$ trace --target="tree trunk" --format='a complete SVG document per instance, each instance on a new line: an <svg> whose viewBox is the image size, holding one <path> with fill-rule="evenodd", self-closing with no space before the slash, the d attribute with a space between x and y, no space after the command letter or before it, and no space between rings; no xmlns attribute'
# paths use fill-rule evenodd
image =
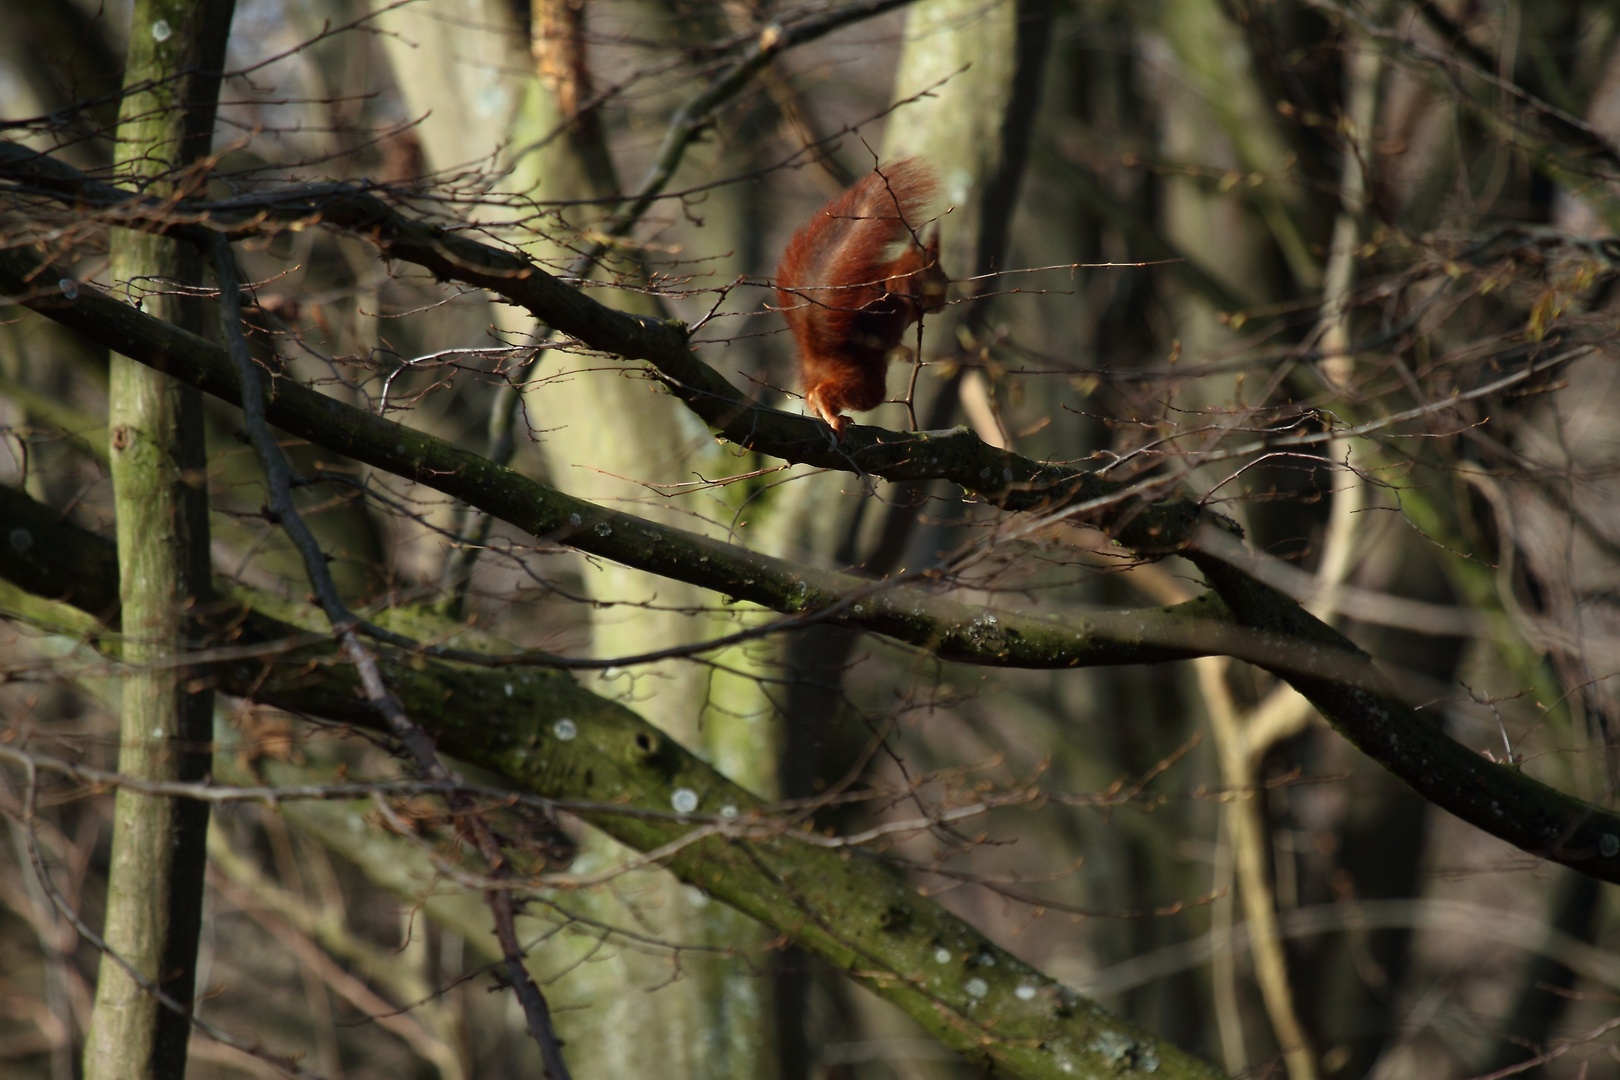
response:
<svg viewBox="0 0 1620 1080"><path fill-rule="evenodd" d="M119 768L124 774L155 779L199 779L209 771L214 693L192 685L187 668L158 663L185 650L211 582L201 394L125 357L112 357L109 425L126 657L133 667L123 686ZM121 788L116 799L103 958L84 1062L86 1080L135 1080L184 1075L190 1017L162 1004L150 988L154 985L179 1008L190 1010L201 912L208 808L203 802L150 797ZM180 172L204 159L211 147L215 109L234 0L140 0L135 6L124 84L133 90L122 102L116 158L130 172L157 179L155 189L197 185L196 175ZM120 229L113 237L111 276L117 282L197 284L203 276L200 253L165 238ZM143 302L148 312L194 330L203 326L196 302L154 294Z"/></svg>

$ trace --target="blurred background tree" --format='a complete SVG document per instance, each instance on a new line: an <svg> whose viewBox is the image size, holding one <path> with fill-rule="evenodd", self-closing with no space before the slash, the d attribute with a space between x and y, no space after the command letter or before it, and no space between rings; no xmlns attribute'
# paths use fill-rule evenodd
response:
<svg viewBox="0 0 1620 1080"><path fill-rule="evenodd" d="M537 1076L540 1055L509 992L482 885L520 888L519 932L575 1076L828 1078L1055 1075L971 1002L1052 1000L1063 1024L1082 994L1162 1041L1090 1028L1081 1065L1124 1075L1203 1075L1172 1044L1240 1076L1347 1077L1583 1076L1610 1071L1620 964L1601 866L1545 860L1437 808L1335 732L1299 693L1212 636L1184 662L1105 666L997 661L998 622L1026 612L1084 630L1100 611L1192 601L1208 570L1128 537L1147 500L1179 495L1242 526L1260 575L1375 656L1406 702L1491 766L1607 808L1615 790L1620 558L1612 359L1620 130L1620 19L1611 3L931 0L913 3L237 0L209 154L124 153L147 83L134 58L189 27L162 4L4 3L4 246L67 269L15 288L0 334L0 510L10 543L0 655L10 844L0 885L1 1049L9 1076L77 1076L108 970L91 935L113 925L114 778L138 686L183 670L193 700L216 684L212 779L281 793L216 797L210 834L188 1075ZM508 466L557 492L710 540L717 566L606 553L617 518L544 530L454 497L331 420L332 440L279 421L298 506L349 609L403 638L374 645L399 697L482 799L477 810L387 782L410 772L343 682L300 560L237 408L211 397L202 412L213 570L220 600L214 669L152 665L130 625L108 629L119 584L88 532L115 535L120 350L140 351L129 325L66 328L53 310L97 291L222 339L206 263L126 269L118 246L139 233L62 167L160 198L204 200L142 221L233 228L249 294L246 342L263 371ZM686 325L695 355L760 404L801 411L770 275L791 231L853 180L908 154L926 157L943 181L938 220L953 303L925 320L919 367L891 365L891 403L855 420L895 432L970 427L974 464L886 471L815 437L758 444L717 422L684 375L535 311L452 242L518 253L612 310ZM967 1000L897 978L899 954L848 951L863 909L739 903L746 871L610 812L617 801L719 830L726 809L683 781L703 764L766 800L755 861L764 882L800 844L906 885L872 940L951 917L1005 951L944 952ZM1122 483L1105 498L999 508L996 448ZM971 631L905 636L861 610L899 584L970 606ZM780 623L765 595L781 570L851 572L825 618ZM520 781L497 754L521 706L574 765ZM535 649L579 663L437 668L432 646L493 655ZM344 218L330 181L380 200L397 218ZM718 565L726 543L781 560L756 575ZM626 753L579 730L611 702ZM438 227L425 260L399 242L399 220ZM478 862L470 818L486 822L508 863ZM123 553L162 543L161 524L118 539ZM585 777L629 769L613 799ZM502 802L498 788L573 801Z"/></svg>

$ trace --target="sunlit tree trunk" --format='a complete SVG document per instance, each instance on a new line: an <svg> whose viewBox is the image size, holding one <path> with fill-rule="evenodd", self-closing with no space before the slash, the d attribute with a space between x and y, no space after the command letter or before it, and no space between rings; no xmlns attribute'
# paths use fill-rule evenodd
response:
<svg viewBox="0 0 1620 1080"><path fill-rule="evenodd" d="M111 367L109 430L120 571L125 658L133 664L122 689L120 772L155 779L200 779L209 769L214 694L183 666L161 663L185 651L210 590L208 510L201 393L116 354ZM109 953L103 956L84 1063L87 1080L133 1080L178 1077L184 1073L190 1021L150 992L154 985L178 1007L190 1010L201 912L208 808L203 802L150 797L121 788L117 794L104 937ZM132 175L158 179L151 191L198 190L207 170L221 70L235 0L139 0L134 11L115 159ZM144 303L146 311L198 332L205 313L173 295L174 286L199 284L203 267L198 252L162 237L121 229L113 235L111 277L139 291L157 286Z"/></svg>
<svg viewBox="0 0 1620 1080"><path fill-rule="evenodd" d="M558 910L653 941L645 946L577 924L536 954L536 972L567 971L548 991L575 1075L768 1078L774 1072L768 982L753 969L770 964L769 935L749 920L660 871L640 871L600 888L557 895ZM529 12L531 48L486 72L470 71L464 58L495 53L488 28L511 23L503 4L487 3L461 28L397 12L389 16L417 49L392 51L406 97L455 122L423 125L424 148L434 168L473 162L506 141L501 189L543 201L603 198L622 187L593 118L570 124L573 109L589 97L584 21L603 9L562 0L536 0ZM620 505L702 532L715 528L675 510L647 504L644 482L667 483L738 470L739 461L718 451L705 426L672 397L648 394L645 381L567 352L544 353L513 419L514 463L522 469L542 465L562 489ZM774 795L775 752L767 699L752 680L678 661L582 676L592 690L638 704L656 692L660 707L650 717L678 740L756 791ZM593 616L592 647L598 656L626 655L704 639L736 628L733 618L691 614L718 600L706 591L609 564L582 564L584 589L601 606ZM549 265L567 265L580 238L558 234L568 226L589 227L607 210L585 205L509 237ZM514 341L545 333L525 313L497 304L490 313L503 334ZM628 854L621 846L590 832L579 865L601 868ZM608 302L625 309L658 316L657 302L627 290ZM612 256L613 273L636 277L636 259ZM715 659L746 672L752 661L738 650ZM517 107L510 131L494 126L504 102ZM525 60L531 77L503 78ZM640 172L628 169L624 185L634 185ZM555 129L562 135L532 149Z"/></svg>
<svg viewBox="0 0 1620 1080"><path fill-rule="evenodd" d="M1049 40L1050 5L1041 0L931 0L908 8L891 99L900 104L886 125L881 162L919 155L937 172L942 188L936 207L943 267L957 282L949 296L957 302L998 287L983 276L1005 266L1012 212L1023 174ZM918 567L939 544L919 526L919 515L938 515L940 504L922 502L929 485L879 484L873 499L853 477L836 474L803 478L759 531L763 545L790 558L811 557L821 564L860 565L881 574ZM863 635L838 626L815 626L791 639L786 656L794 682L786 698L783 738L784 796L809 799L842 776L874 731L846 714L844 677ZM817 998L839 1000L852 992L839 978L816 983L813 966L808 961L790 966L778 984L784 1077L809 1076L823 1022L808 1015ZM923 429L960 423L958 394L983 407L994 392L980 372L940 377L936 366L917 378L913 416ZM955 304L925 318L921 359L937 363L976 353L975 338L986 322L985 302ZM853 1017L865 1037L906 1037L916 1029L896 1012L861 994L839 1011ZM909 365L894 363L889 374L890 399L903 397L911 386ZM909 417L892 404L872 414L869 422L904 428ZM871 167L863 147L847 155L858 170ZM903 345L917 349L916 337L908 331ZM967 416L986 434L971 407Z"/></svg>

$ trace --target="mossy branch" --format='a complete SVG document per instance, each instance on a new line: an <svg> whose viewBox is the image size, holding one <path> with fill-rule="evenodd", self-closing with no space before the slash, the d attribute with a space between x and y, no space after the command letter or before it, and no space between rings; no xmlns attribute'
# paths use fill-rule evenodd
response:
<svg viewBox="0 0 1620 1080"><path fill-rule="evenodd" d="M839 621L931 650L946 659L1011 667L1045 668L1151 662L1219 653L1252 662L1289 678L1357 747L1432 800L1490 834L1604 880L1620 881L1620 817L1480 757L1423 720L1434 741L1420 749L1399 740L1399 716L1417 716L1388 690L1367 657L1288 598L1234 567L1232 554L1189 551L1219 592L1168 608L1079 614L1066 621L1012 612L994 612L904 586L882 587L850 575L809 568L574 499L448 442L353 408L288 380L276 380L266 414L271 423L311 442L450 494L537 536L654 573L792 614L837 608ZM28 294L39 263L21 252L0 252L0 288L63 324L234 404L240 401L236 380L222 349L84 286L76 297ZM1511 794L1520 816L1509 822L1501 798L1454 798L1447 791L1482 786ZM1269 598L1264 606L1252 602L1250 589ZM1556 843L1561 828L1577 829Z"/></svg>
<svg viewBox="0 0 1620 1080"><path fill-rule="evenodd" d="M862 852L818 846L770 820L764 802L721 775L632 710L586 691L564 672L500 672L459 666L380 648L378 661L387 680L416 721L435 735L442 751L498 774L520 791L597 807L579 814L631 848L646 851L679 841L697 829L707 834L673 853L667 866L684 880L771 927L899 1006L941 1042L1000 1075L1046 1080L1078 1075L1165 1080L1212 1080L1221 1074L1209 1065L1111 1015L1007 952ZM228 628L233 654L259 643L262 656L238 655L207 668L225 692L358 727L387 730L361 694L357 675L332 642L285 647L305 637L303 629L258 613L246 592L210 613L215 625ZM39 592L56 591L71 569L64 559L90 560L71 601L85 611L104 611L117 603L111 545L67 524L26 496L0 486L0 535L28 534L33 560L0 561L0 575L22 589L0 603L54 627L72 626L75 618Z"/></svg>

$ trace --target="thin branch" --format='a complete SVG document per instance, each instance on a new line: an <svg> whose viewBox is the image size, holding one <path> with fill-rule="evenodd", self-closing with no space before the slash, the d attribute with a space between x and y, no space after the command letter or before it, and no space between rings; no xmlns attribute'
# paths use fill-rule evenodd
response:
<svg viewBox="0 0 1620 1080"><path fill-rule="evenodd" d="M674 852L667 866L680 878L770 927L893 1002L946 1045L1015 1078L1046 1080L1066 1075L1060 1066L1138 1080L1213 1080L1216 1072L1205 1064L1117 1019L1002 949L877 861L809 843L765 818L771 806L732 782L630 709L588 692L566 673L530 673L507 682L500 674L427 660L384 657L386 676L438 736L445 752L504 776L517 790L610 807L606 812L581 811L586 821L631 847L645 852L688 834L696 822L726 829ZM309 664L295 673L245 663L212 668L221 690L306 716L321 717L370 730L384 728L383 720L361 699L353 666L329 663L338 649L329 643L308 653ZM222 614L243 637L286 638L287 626L252 611ZM39 548L74 549L57 538L82 532L46 513L26 520ZM27 565L0 559L0 575L18 575ZM35 609L53 613L59 603L34 599ZM106 597L86 595L79 599L92 610Z"/></svg>
<svg viewBox="0 0 1620 1080"><path fill-rule="evenodd" d="M368 701L426 776L445 785L458 780L439 760L431 739L410 719L398 697L385 684L375 658L359 637L356 619L339 596L323 551L292 502L292 473L266 421L264 396L242 327L239 277L228 236L215 234L213 256L220 294L221 326L241 390L244 425L269 482L270 512L299 550L318 603L328 619L346 657L358 673ZM514 903L510 892L493 888L485 892L505 956L507 976L523 1007L531 1034L539 1047L547 1074L554 1080L570 1080L545 1000L525 967L514 924ZM509 866L486 822L466 799L451 795L447 800L474 840L493 874L499 875Z"/></svg>
<svg viewBox="0 0 1620 1080"><path fill-rule="evenodd" d="M1006 510L1052 509L1085 501L1122 541L1140 548L1169 549L1185 538L1201 510L1184 499L1127 507L1109 497L1129 487L1085 468L1041 462L989 446L968 431L898 433L852 423L841 446L830 445L821 421L764 407L745 396L690 350L686 329L677 322L630 315L603 306L518 253L479 243L459 232L405 217L365 185L325 184L216 203L159 202L84 177L82 173L18 144L0 141L0 174L68 204L101 208L114 222L180 236L209 248L213 231L246 236L319 223L360 233L380 245L387 257L419 264L440 278L484 288L528 309L542 324L604 352L651 364L657 377L692 410L737 446L808 465L879 476L892 481L946 479ZM5 291L22 297L42 267L13 255ZM47 282L66 276L48 272Z"/></svg>
<svg viewBox="0 0 1620 1080"><path fill-rule="evenodd" d="M38 775L31 762L25 762L26 780L22 814L27 852L33 873L55 908L74 928L77 933L120 967L133 982L165 1008L182 1017L195 1029L214 1041L230 1047L302 1080L325 1080L320 1075L304 1069L293 1059L273 1055L258 1045L238 1039L222 1029L196 1016L190 1005L175 1000L156 983L147 978L122 955L108 947L104 939L85 923L73 906L59 892L49 874L39 849L35 832L35 820L38 791Z"/></svg>
<svg viewBox="0 0 1620 1080"><path fill-rule="evenodd" d="M1405 706L1361 650L1237 566L1251 558L1234 539L1214 528L1202 536L1219 547L1186 549L1239 618L1235 626L1225 605L1198 600L1183 608L1132 613L1090 612L1068 623L1012 613L986 611L901 587L851 608L850 622L951 658L1008 666L1055 667L1171 659L1219 652L1251 660L1292 680L1357 746L1440 805L1506 841L1605 880L1620 880L1620 816L1480 758ZM866 585L849 576L822 572L571 499L447 442L339 403L284 379L265 413L277 426L320 445L466 500L527 531L652 572L794 614L837 602L844 589ZM227 401L240 401L239 381L217 347L85 287L73 298L38 294L29 283L47 269L27 254L0 252L0 287L28 306ZM1183 500L1150 508L1115 531L1128 543L1147 519L1141 540L1149 552L1184 535L1201 516ZM1408 742L1392 720L1405 716L1420 734ZM881 451L880 438L907 438L881 429L865 429ZM591 302L558 284L572 307Z"/></svg>

